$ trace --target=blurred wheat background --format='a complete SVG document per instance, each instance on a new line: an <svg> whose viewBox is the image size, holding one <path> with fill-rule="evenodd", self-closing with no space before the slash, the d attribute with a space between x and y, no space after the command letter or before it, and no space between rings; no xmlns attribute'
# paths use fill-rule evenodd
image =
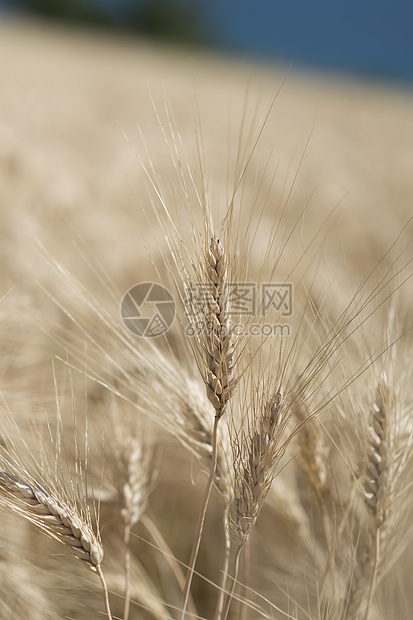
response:
<svg viewBox="0 0 413 620"><path fill-rule="evenodd" d="M106 577L113 618L180 618L181 594L211 456L202 457L214 417L194 362L187 376L175 376L176 368L188 369L191 350L184 348L177 324L167 344L162 340L154 348L122 330L119 317L121 298L136 282L155 281L174 289L163 260L169 254L162 227L150 204L157 199L143 166L153 164L156 181L182 221L186 212L173 186L181 165L198 168L196 137L202 133L206 174L217 227L228 206L239 152L245 161L253 141L248 133L275 100L242 183L242 203L247 221L258 203L259 234L249 248L249 270L258 274L275 219L280 240L288 239L277 277L280 282L301 259L297 279L312 301L312 321L299 323L302 330L316 326L301 348L319 350L322 333L356 297L356 305L380 282L384 285L371 318L329 359L316 379L320 416L293 438L250 538L249 570L238 578L248 584L230 605L230 618L386 618L404 620L413 617L411 512L412 504L412 432L411 313L413 288L410 277L413 189L413 96L410 89L291 70L284 66L252 64L217 54L164 47L149 42L31 22L0 22L0 215L1 461L0 612L2 618L101 618L106 613L98 579L58 544L10 510L11 495L24 513L23 490L37 506L50 506L37 496L40 477L54 498L63 484L67 505L80 505L92 530L101 532ZM212 493L194 576L187 617L214 618L225 545L222 498L215 488ZM377 532L383 530L369 483L377 466L379 479L386 467L386 482L372 482L391 498L386 534L375 572L368 518L372 514ZM198 407L202 414L186 436L178 420L161 413L167 405L186 424L185 407ZM294 416L298 424L308 418L308 396L294 390ZM130 610L125 612L125 549L130 551ZM165 140L164 129L178 128L176 154ZM391 430L368 417L379 410ZM96 568L86 543L82 543L89 567ZM207 430L198 427L210 412ZM233 447L222 452L231 463ZM371 582L375 589L366 612ZM361 313L348 328L360 326ZM365 370L357 383L348 379ZM367 289L356 289L367 278ZM397 238L397 246L382 260ZM244 126L243 145L237 141Z"/></svg>

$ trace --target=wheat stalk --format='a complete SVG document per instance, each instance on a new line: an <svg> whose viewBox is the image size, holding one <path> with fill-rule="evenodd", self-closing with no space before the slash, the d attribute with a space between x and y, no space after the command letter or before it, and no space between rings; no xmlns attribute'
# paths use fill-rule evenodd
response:
<svg viewBox="0 0 413 620"><path fill-rule="evenodd" d="M236 381L233 373L234 363L234 342L229 313L228 265L226 255L223 247L219 240L212 237L209 248L206 253L205 275L207 280L198 284L207 284L206 299L206 306L195 314L204 324L200 337L196 340L200 355L205 365L201 370L206 387L207 396L215 410L215 415L211 442L212 454L210 472L205 491L204 499L198 521L185 584L182 597L182 613L181 620L184 620L194 571L201 540L206 514L213 483L216 477L216 471L218 459L218 424L226 409L227 404L235 389Z"/></svg>

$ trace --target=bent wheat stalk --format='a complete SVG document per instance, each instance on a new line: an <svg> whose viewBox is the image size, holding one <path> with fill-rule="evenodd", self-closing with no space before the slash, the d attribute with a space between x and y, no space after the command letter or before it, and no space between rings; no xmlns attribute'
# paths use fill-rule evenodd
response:
<svg viewBox="0 0 413 620"><path fill-rule="evenodd" d="M112 619L106 582L100 565L103 559L103 549L99 539L95 535L91 527L79 513L76 509L47 491L44 487L34 481L27 482L14 473L10 473L0 468L0 501L5 505L32 523L44 533L65 545L68 550L81 560L92 570L98 574L103 588L106 611L108 619Z"/></svg>

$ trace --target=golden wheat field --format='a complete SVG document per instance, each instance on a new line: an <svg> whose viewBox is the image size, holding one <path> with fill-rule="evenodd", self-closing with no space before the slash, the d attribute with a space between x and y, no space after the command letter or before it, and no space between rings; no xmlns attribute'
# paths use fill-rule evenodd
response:
<svg viewBox="0 0 413 620"><path fill-rule="evenodd" d="M381 83L326 75L157 46L148 43L36 24L4 21L0 25L0 378L0 618L65 619L187 619L406 620L413 618L412 565L413 469L412 338L413 92Z"/></svg>

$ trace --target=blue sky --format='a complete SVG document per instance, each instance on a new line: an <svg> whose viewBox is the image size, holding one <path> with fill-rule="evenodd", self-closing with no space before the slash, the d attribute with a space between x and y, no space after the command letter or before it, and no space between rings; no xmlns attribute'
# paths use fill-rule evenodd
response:
<svg viewBox="0 0 413 620"><path fill-rule="evenodd" d="M293 62L295 66L303 65L343 71L380 79L401 80L413 84L413 0L185 0L190 4L201 5L209 25L216 31L218 39L225 43L229 50L269 59L277 58L287 63ZM93 2L115 12L126 6L137 4L143 0L93 0ZM17 0L0 0L0 4L16 5Z"/></svg>
<svg viewBox="0 0 413 620"><path fill-rule="evenodd" d="M211 0L218 5L229 36L239 47L247 48L253 52L268 55L277 55L285 60L372 74L379 76L405 77L413 81L413 0L223 0Z"/></svg>

